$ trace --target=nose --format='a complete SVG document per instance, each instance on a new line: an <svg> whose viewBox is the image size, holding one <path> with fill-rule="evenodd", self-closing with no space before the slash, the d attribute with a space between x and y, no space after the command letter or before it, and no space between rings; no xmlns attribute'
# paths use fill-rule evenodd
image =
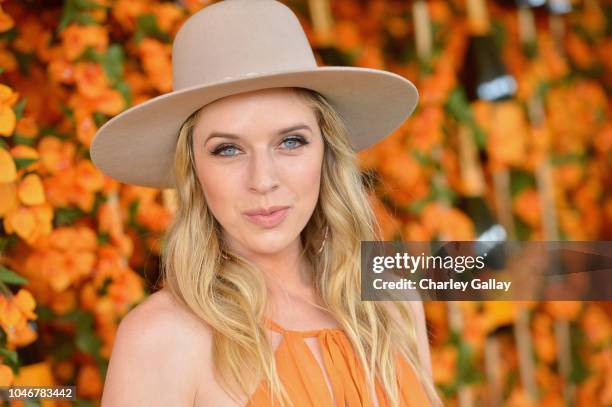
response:
<svg viewBox="0 0 612 407"><path fill-rule="evenodd" d="M273 158L268 154L267 149L263 151L254 151L251 157L249 168L250 177L249 178L249 189L254 192L264 194L277 188L278 186L277 168Z"/></svg>

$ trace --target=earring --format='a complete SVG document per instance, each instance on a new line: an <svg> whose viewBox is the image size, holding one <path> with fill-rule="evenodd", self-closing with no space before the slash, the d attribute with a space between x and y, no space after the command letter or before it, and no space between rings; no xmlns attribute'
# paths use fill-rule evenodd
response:
<svg viewBox="0 0 612 407"><path fill-rule="evenodd" d="M325 231L324 238L320 247L316 254L319 255L323 249L325 245L328 233L328 226L326 226Z"/></svg>
<svg viewBox="0 0 612 407"><path fill-rule="evenodd" d="M229 255L228 257L224 251L221 251L221 253L222 257L226 260L229 260L230 259Z"/></svg>

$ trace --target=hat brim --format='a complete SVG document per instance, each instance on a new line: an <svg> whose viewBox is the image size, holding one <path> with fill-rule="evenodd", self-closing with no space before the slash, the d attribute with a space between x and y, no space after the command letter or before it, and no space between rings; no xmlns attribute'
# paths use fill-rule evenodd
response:
<svg viewBox="0 0 612 407"><path fill-rule="evenodd" d="M371 146L396 130L415 110L419 96L416 87L407 79L391 72L369 68L326 66L279 73L265 73L200 85L160 95L130 108L107 121L97 132L90 147L90 155L93 162L101 171L120 182L154 188L174 188L174 153L180 127L191 114L202 106L225 96L261 89L279 87L302 87L314 90L324 96L345 121L350 141L357 152Z"/></svg>

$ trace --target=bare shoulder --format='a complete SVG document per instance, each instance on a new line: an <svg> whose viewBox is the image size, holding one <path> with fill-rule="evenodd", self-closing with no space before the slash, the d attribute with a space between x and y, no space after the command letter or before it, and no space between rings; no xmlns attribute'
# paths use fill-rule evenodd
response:
<svg viewBox="0 0 612 407"><path fill-rule="evenodd" d="M211 333L206 324L195 317L178 303L168 291L160 290L149 297L130 311L120 322L115 339L105 380L102 402L102 407L119 405L126 406L193 406L197 381L202 379L203 372L199 368L210 355Z"/></svg>

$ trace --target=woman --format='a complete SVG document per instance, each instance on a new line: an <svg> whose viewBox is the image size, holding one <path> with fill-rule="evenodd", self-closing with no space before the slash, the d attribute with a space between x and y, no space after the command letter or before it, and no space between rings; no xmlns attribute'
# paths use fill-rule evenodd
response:
<svg viewBox="0 0 612 407"><path fill-rule="evenodd" d="M105 382L102 406L155 406L395 406L439 404L432 382L422 304L360 301L360 242L380 236L357 165L355 151L373 144L397 128L414 110L418 96L412 83L390 72L348 67L318 67L296 15L274 0L228 0L208 6L186 21L176 37L173 50L174 91L127 110L101 127L92 145L92 159L105 173L123 182L162 188L173 186L177 189L177 213L167 234L163 254L164 288L128 313L119 326Z"/></svg>

